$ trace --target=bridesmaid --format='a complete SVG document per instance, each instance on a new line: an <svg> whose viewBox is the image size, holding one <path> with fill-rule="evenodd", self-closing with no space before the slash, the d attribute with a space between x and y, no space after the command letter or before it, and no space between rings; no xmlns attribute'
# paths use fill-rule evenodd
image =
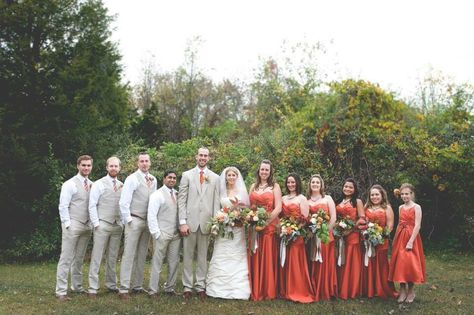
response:
<svg viewBox="0 0 474 315"><path fill-rule="evenodd" d="M337 263L337 274L338 280L339 298L343 299L354 298L361 296L362 290L361 282L362 266L362 253L360 244L359 233L356 228L342 238L344 250L339 246L338 251L345 257L344 262ZM338 216L347 217L348 215L352 221L357 222L358 218L364 218L364 214L362 201L358 198L358 188L353 178L346 179L342 188L342 198L338 203L336 207L336 212ZM341 239L337 241L341 244Z"/></svg>
<svg viewBox="0 0 474 315"><path fill-rule="evenodd" d="M400 190L400 196L404 203L399 208L399 222L393 243L392 252L392 258L388 277L389 281L400 282L400 289L398 301L400 303L406 302L411 303L415 300L414 284L420 284L425 282L426 276L425 260L421 238L419 234L422 218L422 211L420 206L414 202L415 197L414 192L414 187L410 184L406 183L401 185Z"/></svg>
<svg viewBox="0 0 474 315"><path fill-rule="evenodd" d="M278 222L278 216L281 211L281 190L279 185L274 181L273 176L274 171L270 160L263 160L260 165L256 173L256 182L250 186L250 203L252 208L259 207L264 207L269 215L267 226L260 232L257 241L257 249L254 251L250 245L248 251L249 269L249 273L251 289L251 299L255 301L276 299L277 295L278 254L278 244L275 233Z"/></svg>
<svg viewBox="0 0 474 315"><path fill-rule="evenodd" d="M314 293L309 276L304 240L302 236L298 236L295 240L291 241L285 248L280 248L281 251L286 250L286 256L284 264L280 269L280 297L291 301L303 303L309 303L314 301ZM282 217L293 217L299 219L302 227L306 223L309 212L309 208L307 200L301 193L302 187L301 180L298 175L294 173L290 173L285 180L286 189L288 194L282 197Z"/></svg>
<svg viewBox="0 0 474 315"><path fill-rule="evenodd" d="M321 259L315 261L316 257L309 257L310 263L310 275L311 283L315 293L314 301L324 300L328 300L332 297L337 297L337 280L335 254L334 239L332 231L336 220L336 215L335 204L331 196L325 194L325 187L323 179L320 175L313 175L310 179L308 190L308 201L310 214L317 213L319 209L323 209L330 217L329 226L329 232L330 240L328 244L321 244L320 249ZM315 256L317 250L317 246L315 242L311 242L312 249L310 252Z"/></svg>
<svg viewBox="0 0 474 315"><path fill-rule="evenodd" d="M385 243L375 246L375 257L368 257L368 263L365 267L365 259L363 270L363 290L364 296L371 298L375 296L382 298L395 298L396 294L394 290L393 282L389 283L388 279L389 263L387 254L389 246L389 240L386 238ZM365 215L368 222L376 223L389 231L393 231L394 217L393 211L388 201L387 194L381 185L373 185L369 191L369 198L365 206ZM366 247L365 249L365 256L369 255Z"/></svg>

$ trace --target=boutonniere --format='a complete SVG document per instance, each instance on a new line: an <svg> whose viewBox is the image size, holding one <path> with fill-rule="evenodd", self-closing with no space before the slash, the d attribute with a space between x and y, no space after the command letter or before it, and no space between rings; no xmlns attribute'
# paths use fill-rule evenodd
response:
<svg viewBox="0 0 474 315"><path fill-rule="evenodd" d="M118 187L118 189L122 189L124 185L122 184L121 183Z"/></svg>
<svg viewBox="0 0 474 315"><path fill-rule="evenodd" d="M204 181L208 183L210 180L209 176L204 176Z"/></svg>

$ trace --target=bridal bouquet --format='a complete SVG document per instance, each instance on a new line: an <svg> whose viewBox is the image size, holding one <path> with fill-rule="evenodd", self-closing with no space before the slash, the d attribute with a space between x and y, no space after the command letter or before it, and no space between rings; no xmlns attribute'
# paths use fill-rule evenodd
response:
<svg viewBox="0 0 474 315"><path fill-rule="evenodd" d="M333 233L335 237L342 237L346 235L351 231L352 231L355 225L355 223L349 216L343 217L338 215L338 219L334 227Z"/></svg>
<svg viewBox="0 0 474 315"><path fill-rule="evenodd" d="M255 210L248 208L243 209L241 215L243 219L244 224L247 226L254 226L256 231L259 232L264 229L264 228L269 217L268 213L266 212L265 208L261 207L256 207Z"/></svg>
<svg viewBox="0 0 474 315"><path fill-rule="evenodd" d="M222 237L226 237L232 240L234 236L232 228L235 226L238 226L242 224L242 216L240 210L227 207L224 207L215 214L208 223L208 227L210 230L210 237L213 239L218 236Z"/></svg>
<svg viewBox="0 0 474 315"><path fill-rule="evenodd" d="M318 212L311 215L307 227L309 236L314 235L321 240L321 242L325 244L329 243L329 215L322 209L318 209Z"/></svg>

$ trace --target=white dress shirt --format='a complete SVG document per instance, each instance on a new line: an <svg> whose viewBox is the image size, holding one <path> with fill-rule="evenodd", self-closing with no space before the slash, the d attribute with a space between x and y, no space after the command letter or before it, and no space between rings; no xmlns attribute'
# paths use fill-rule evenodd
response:
<svg viewBox="0 0 474 315"><path fill-rule="evenodd" d="M147 220L149 229L151 234L157 239L160 237L161 233L158 222L157 218L161 205L165 203L164 194L169 194L173 193L176 199L177 191L171 187L171 189L166 186L162 186L160 189L151 194L148 206Z"/></svg>
<svg viewBox="0 0 474 315"><path fill-rule="evenodd" d="M208 173L208 169L206 165L203 169L201 169L197 166L193 169L196 169L197 175L198 176L200 176L200 172L203 171L204 171L204 177L206 177ZM182 225L187 224L187 223L186 219L180 219L179 224ZM191 180L193 180L192 178Z"/></svg>
<svg viewBox="0 0 474 315"><path fill-rule="evenodd" d="M122 191L119 203L121 215L122 222L125 224L131 222L132 218L130 208L131 203L134 191L139 187L140 183L137 177L134 172L126 178ZM149 177L153 178L152 185L153 191L155 191L157 187L157 182L155 177L149 173L144 173L140 171L138 172L144 177L148 175Z"/></svg>
<svg viewBox="0 0 474 315"><path fill-rule="evenodd" d="M104 184L100 181L96 181L94 185L92 187L90 192L89 201L89 216L94 228L98 227L100 225L99 220L97 208L98 202L100 198L100 196L104 193L105 189ZM107 175L107 179L110 180L110 181L113 186L113 180L117 178L113 178L109 175Z"/></svg>
<svg viewBox="0 0 474 315"><path fill-rule="evenodd" d="M83 183L86 178L82 176L78 172L78 174L70 179L63 183L60 194L59 205L59 212L61 223L65 225L67 229L70 225L71 221L70 223L69 206L73 195L77 193L76 185L73 180L77 177ZM91 180L87 179L89 186L93 183Z"/></svg>

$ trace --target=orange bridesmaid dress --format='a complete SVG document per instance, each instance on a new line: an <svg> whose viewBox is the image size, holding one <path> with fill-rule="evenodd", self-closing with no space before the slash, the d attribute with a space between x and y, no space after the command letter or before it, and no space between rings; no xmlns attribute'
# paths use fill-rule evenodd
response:
<svg viewBox="0 0 474 315"><path fill-rule="evenodd" d="M300 236L299 236L287 245L286 250L286 259L283 267L280 267L280 297L291 301L303 303L310 303L314 301L314 293L312 288L308 270L307 260L304 239ZM282 217L290 217L301 218L300 206L297 204L291 204L287 205L283 203L282 212Z"/></svg>
<svg viewBox="0 0 474 315"><path fill-rule="evenodd" d="M249 272L251 291L251 299L255 301L277 299L278 251L278 243L275 233L278 222L278 217L263 229L259 232L258 243L258 248L254 254L249 246L248 252ZM264 207L269 214L273 211L274 203L273 190L259 194L252 190L249 197L251 205L256 205L259 207Z"/></svg>
<svg viewBox="0 0 474 315"><path fill-rule="evenodd" d="M321 243L321 254L322 262L316 261L312 261L310 256L310 277L312 286L315 293L314 298L315 301L324 300L330 300L331 297L335 297L338 295L337 288L337 275L336 271L335 248L332 230L329 235L330 239L328 244ZM317 213L319 209L323 209L330 216L328 205L326 204L320 204L318 205L314 205L310 207L310 214Z"/></svg>
<svg viewBox="0 0 474 315"><path fill-rule="evenodd" d="M359 234L357 230L344 237L344 247L345 263L341 266L337 266L337 271L339 298L343 299L354 298L361 296L362 290L361 284L362 268L362 253ZM357 209L349 202L337 205L336 208L337 215L345 217L349 216L355 223L357 219Z"/></svg>
<svg viewBox="0 0 474 315"><path fill-rule="evenodd" d="M375 257L369 257L368 266L363 265L362 281L363 295L370 298L375 296L386 299L387 298L395 298L397 295L394 289L393 282L388 282L389 263L387 254L389 246L389 240L385 239L384 244L377 245L375 248ZM376 223L385 228L386 224L386 215L385 210L379 209L372 211L366 208L365 213L366 218L369 222Z"/></svg>
<svg viewBox="0 0 474 315"><path fill-rule="evenodd" d="M388 279L393 282L403 283L407 283L411 282L417 284L425 283L426 278L426 270L424 253L420 234L417 235L414 241L412 250L406 250L406 245L412 234L415 224L415 206L408 208L401 207L400 211L399 222L393 243L392 250L392 255Z"/></svg>

